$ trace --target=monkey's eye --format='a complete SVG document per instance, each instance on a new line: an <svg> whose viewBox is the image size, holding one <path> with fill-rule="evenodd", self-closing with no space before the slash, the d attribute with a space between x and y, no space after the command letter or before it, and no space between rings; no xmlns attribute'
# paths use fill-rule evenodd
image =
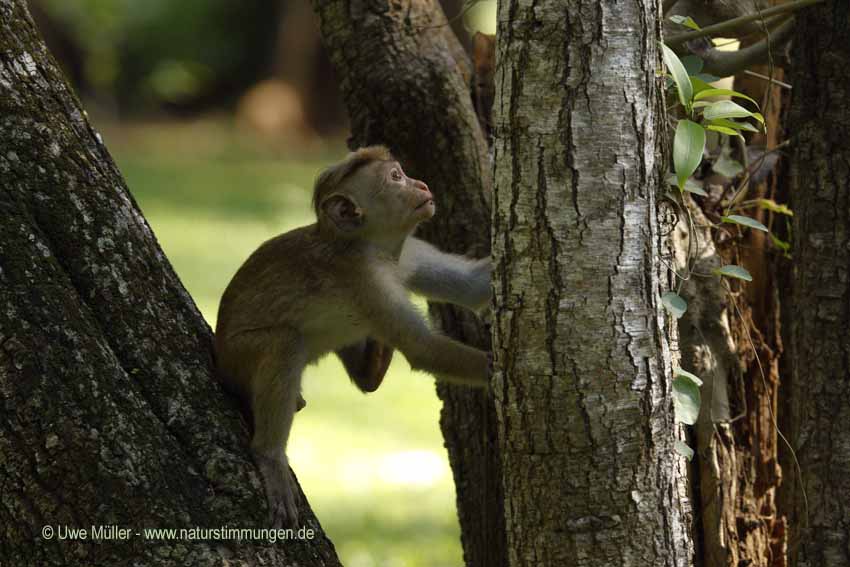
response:
<svg viewBox="0 0 850 567"><path fill-rule="evenodd" d="M390 176L392 180L397 182L402 181L403 177L401 173L398 169L395 168L390 171Z"/></svg>

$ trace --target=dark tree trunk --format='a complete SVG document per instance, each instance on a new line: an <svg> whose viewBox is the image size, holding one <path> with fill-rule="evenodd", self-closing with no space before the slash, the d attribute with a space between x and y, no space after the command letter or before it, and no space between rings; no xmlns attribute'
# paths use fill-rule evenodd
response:
<svg viewBox="0 0 850 567"><path fill-rule="evenodd" d="M717 279L693 278L686 286L691 291L688 296L704 306L702 326L682 326L683 361L704 356L706 364L689 362L706 381L702 389L704 398L700 419L697 425L704 561L705 567L736 567L743 564L767 567L785 566L786 536L784 520L777 512L775 496L782 477L778 462L777 399L779 380L779 357L782 351L776 269L780 257L765 232L728 226L726 231L706 230L701 243L720 264L741 264L753 275L753 281L745 284L727 282L733 291L729 294ZM758 101L766 120L767 132L750 135L746 143L773 149L781 142L781 90L765 81L741 74L735 78L735 89ZM775 199L776 178L772 175L758 183L750 182L746 195L739 200ZM749 208L741 212L775 229L782 222L765 209ZM764 66L753 70L782 79L782 71ZM697 315L689 306L686 321ZM700 271L708 272L712 266L700 264ZM722 214L719 206L714 214ZM756 35L751 42L762 39Z"/></svg>
<svg viewBox="0 0 850 567"><path fill-rule="evenodd" d="M409 2L326 0L312 1L321 18L323 39L338 73L352 124L352 146L381 142L388 144L413 176L425 179L434 191L437 203L437 216L424 230L425 237L446 249L479 255L488 253L489 244L490 167L487 147L472 106L470 63L438 4L431 0L413 0ZM493 403L487 393L464 388L441 385L436 389L444 403L441 424L455 479L458 507L466 564L471 567L498 567L506 563L502 500L502 492ZM473 315L447 306L432 306L432 313L443 330L469 343L488 349L489 334Z"/></svg>
<svg viewBox="0 0 850 567"><path fill-rule="evenodd" d="M788 434L803 473L801 479L790 455L784 455L785 484L782 494L785 509L789 511L791 566L834 567L850 565L850 365L850 180L850 106L850 7L846 0L834 0L802 12L798 17L792 73L793 92L788 127L793 136L788 182L791 207L794 212L792 267L784 328L788 371L786 387Z"/></svg>
<svg viewBox="0 0 850 567"><path fill-rule="evenodd" d="M174 273L103 144L35 31L22 0L0 0L0 401L0 563L14 565L126 564L130 558L147 565L339 565L335 552L313 516L305 513L307 525L316 532L315 539L272 544L208 538L202 542L174 539L145 539L143 528L265 528L269 521L260 481L247 453L247 431L214 379L210 331ZM91 527L110 524L130 530L129 540L92 541ZM61 541L61 526L89 530L87 540Z"/></svg>

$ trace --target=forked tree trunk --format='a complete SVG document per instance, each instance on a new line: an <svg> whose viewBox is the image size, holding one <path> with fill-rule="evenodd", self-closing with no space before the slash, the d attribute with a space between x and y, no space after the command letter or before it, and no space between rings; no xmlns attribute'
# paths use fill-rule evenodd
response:
<svg viewBox="0 0 850 567"><path fill-rule="evenodd" d="M672 371L667 322L659 297L663 275L659 257L662 245L656 207L663 170L663 110L658 77L658 3L651 0L617 4L576 0L561 2L504 1L499 8L497 92L495 126L494 244L496 395L504 473L506 526L510 566L565 565L688 566L693 556L684 461L672 449L676 432L671 403Z"/></svg>
<svg viewBox="0 0 850 567"><path fill-rule="evenodd" d="M352 147L374 143L387 143L413 177L425 179L434 192L438 214L423 230L425 237L448 250L485 256L489 248L490 167L488 150L473 109L470 93L471 71L469 60L448 25L439 4L432 0L388 1L313 0L314 7L321 17L323 38L338 74L352 124ZM443 402L441 425L454 476L465 560L468 567L499 567L506 564L502 502L502 487L492 399L487 393L466 388L441 385L436 389ZM485 328L472 314L447 306L432 306L431 310L441 328L454 337L486 349L490 339Z"/></svg>
<svg viewBox="0 0 850 567"><path fill-rule="evenodd" d="M850 565L850 263L850 143L847 136L850 131L850 8L846 0L833 0L799 14L794 49L792 106L787 125L793 136L788 190L794 219L791 284L783 303L788 305L783 327L789 372L783 385L788 413L784 421L802 471L801 479L792 456L786 450L783 461L785 480L782 493L784 509L789 511L791 566L796 567L836 567Z"/></svg>
<svg viewBox="0 0 850 567"><path fill-rule="evenodd" d="M22 0L0 0L0 451L0 565L125 565L132 561L147 565L340 565L334 550L312 514L304 514L307 525L315 531L314 539L276 543L241 541L209 534L205 540L145 538L144 528L266 528L269 521L262 487L247 451L247 434L233 405L214 380L210 330L174 273L103 144L39 38ZM93 540L92 526L112 526L130 530L126 539ZM86 529L89 537L72 541L62 538L65 528Z"/></svg>

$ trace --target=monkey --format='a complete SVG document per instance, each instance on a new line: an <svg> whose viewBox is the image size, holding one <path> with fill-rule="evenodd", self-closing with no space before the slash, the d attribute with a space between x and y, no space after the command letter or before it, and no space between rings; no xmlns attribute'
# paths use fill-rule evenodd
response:
<svg viewBox="0 0 850 567"><path fill-rule="evenodd" d="M294 415L305 403L300 393L303 368L334 351L355 385L366 393L378 389L396 348L415 369L426 371L445 381L486 389L491 375L489 354L431 330L410 299L410 293L480 311L490 304L491 258L474 259L443 252L412 235L419 224L432 218L436 211L433 195L425 182L410 178L385 146L369 146L353 151L341 162L324 170L317 178L312 195L316 223L278 235L263 243L240 267L225 290L220 303L215 335L215 350L219 376L229 390L236 392L245 407L251 431L250 450L263 480L273 527L298 524L297 491L285 451Z"/></svg>

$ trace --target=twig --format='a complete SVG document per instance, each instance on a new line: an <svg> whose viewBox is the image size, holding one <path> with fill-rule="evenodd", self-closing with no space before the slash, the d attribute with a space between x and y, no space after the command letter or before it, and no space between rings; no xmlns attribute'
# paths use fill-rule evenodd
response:
<svg viewBox="0 0 850 567"><path fill-rule="evenodd" d="M733 51L723 51L716 49L710 49L706 54L700 54L704 61L704 72L721 77L731 76L752 65L762 63L765 57L770 57L771 50L782 46L792 37L794 26L793 18L788 18L788 20L777 28L773 35L747 47Z"/></svg>
<svg viewBox="0 0 850 567"><path fill-rule="evenodd" d="M792 85L778 80L772 77L759 73L749 70L744 70L743 73L750 76L770 82L780 87L784 88L788 90L792 90Z"/></svg>
<svg viewBox="0 0 850 567"><path fill-rule="evenodd" d="M686 32L672 36L664 42L672 49L673 49L691 40L712 35L718 35L724 32L734 30L748 23L775 15L790 13L806 7L824 2L826 0L796 0L791 2L763 10L758 13L738 17L703 28L697 31Z"/></svg>

